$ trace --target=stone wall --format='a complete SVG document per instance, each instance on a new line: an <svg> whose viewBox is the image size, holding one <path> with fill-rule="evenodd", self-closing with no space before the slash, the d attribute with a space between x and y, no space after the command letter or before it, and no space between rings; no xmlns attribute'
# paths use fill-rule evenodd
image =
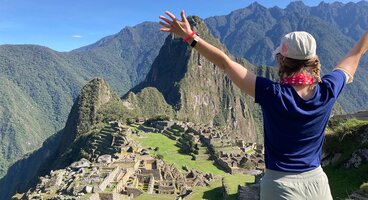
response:
<svg viewBox="0 0 368 200"><path fill-rule="evenodd" d="M115 193L100 193L99 195L99 199L102 200L131 200L131 198L124 195L119 194Z"/></svg>
<svg viewBox="0 0 368 200"><path fill-rule="evenodd" d="M156 180L160 180L160 171L157 169L148 170L146 169L141 169L141 174L144 175L148 175L152 174L153 176Z"/></svg>
<svg viewBox="0 0 368 200"><path fill-rule="evenodd" d="M114 192L118 193L122 191L127 184L127 182L129 179L135 172L133 169L126 169L126 172L125 173L116 186L114 190Z"/></svg>
<svg viewBox="0 0 368 200"><path fill-rule="evenodd" d="M93 194L89 197L85 200L100 200L99 194L98 193L94 193L96 194Z"/></svg>
<svg viewBox="0 0 368 200"><path fill-rule="evenodd" d="M106 189L107 185L113 181L114 181L114 179L120 170L121 170L120 167L116 167L113 171L112 170L106 178L105 176L105 179L100 183L98 187L102 190L100 191L104 191Z"/></svg>
<svg viewBox="0 0 368 200"><path fill-rule="evenodd" d="M143 191L139 190L141 189L128 187L126 189L127 194L130 196L132 193L133 197L134 198L135 198L140 195L143 194Z"/></svg>

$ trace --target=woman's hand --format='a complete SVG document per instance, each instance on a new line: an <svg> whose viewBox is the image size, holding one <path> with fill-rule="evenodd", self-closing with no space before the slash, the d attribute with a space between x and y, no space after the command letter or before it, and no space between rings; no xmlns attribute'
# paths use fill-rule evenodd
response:
<svg viewBox="0 0 368 200"><path fill-rule="evenodd" d="M208 43L200 37L197 43L194 48L203 56L211 62L225 71L229 77L238 87L249 95L254 97L255 93L255 89L256 75L239 64L233 61L222 51L216 47ZM193 40L194 35L189 23L185 16L184 11L181 11L181 20L176 19L176 17L170 12L166 11L165 13L172 19L170 20L163 16L158 17L161 19L160 24L165 27L159 29L163 32L170 32L175 34L183 38L187 38L187 37L192 35L192 38L187 41L189 45Z"/></svg>
<svg viewBox="0 0 368 200"><path fill-rule="evenodd" d="M160 15L159 17L162 21L158 22L165 28L160 28L160 31L165 32L170 32L183 38L187 37L189 35L193 32L187 19L185 16L183 9L180 14L181 16L181 20L178 20L171 12L167 11L164 13L167 14L171 19L171 20L166 18L165 16Z"/></svg>

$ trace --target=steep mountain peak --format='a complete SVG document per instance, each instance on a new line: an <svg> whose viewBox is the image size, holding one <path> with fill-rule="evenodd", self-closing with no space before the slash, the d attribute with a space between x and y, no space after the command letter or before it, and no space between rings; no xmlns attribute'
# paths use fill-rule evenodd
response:
<svg viewBox="0 0 368 200"><path fill-rule="evenodd" d="M245 97L226 75L222 70L209 61L198 52L180 39L170 34L167 38L152 66L144 82L131 91L137 93L148 87L154 87L162 94L168 104L176 110L176 119L200 123L204 123L210 125L225 126L235 131L233 137L245 138L249 141L255 141L256 139L254 123L250 112L249 99ZM188 20L192 26L197 32L201 38L229 54L225 46L216 38L210 33L208 28L204 21L200 18L195 16L189 16ZM245 67L252 67L246 64Z"/></svg>
<svg viewBox="0 0 368 200"><path fill-rule="evenodd" d="M356 5L361 6L368 6L368 2L366 0L362 0L356 3L358 4Z"/></svg>
<svg viewBox="0 0 368 200"><path fill-rule="evenodd" d="M166 39L164 44L161 49L159 54L155 60L145 80L141 84L131 90L137 93L145 87L156 87L164 96L166 101L171 105L177 110L180 109L180 94L179 90L180 88L178 84L184 77L187 74L189 66L188 62L191 56L193 56L191 47L179 38L172 34L170 34ZM188 16L188 20L191 25L200 37L211 43L224 49L226 48L215 38L210 33L206 25L203 20L199 17L195 16ZM200 62L199 58L197 62Z"/></svg>
<svg viewBox="0 0 368 200"><path fill-rule="evenodd" d="M167 35L165 33L158 31L160 25L156 22L145 22L131 27L129 26L124 28L118 33L104 38L91 45L83 47L73 51L76 60L78 60L85 55L92 55L99 58L98 61L91 63L91 65L98 63L98 66L106 68L105 73L109 75L104 77L110 83L114 86L114 90L125 93L134 86L143 81L147 74L153 61L158 54L161 47ZM115 74L108 74L113 70L121 70L121 69L125 70ZM123 81L110 81L114 78L118 80L122 80L124 77ZM122 67L123 66L130 66L128 67Z"/></svg>
<svg viewBox="0 0 368 200"><path fill-rule="evenodd" d="M247 7L247 8L251 10L262 9L267 9L267 8L260 4L256 1L252 3Z"/></svg>
<svg viewBox="0 0 368 200"><path fill-rule="evenodd" d="M99 77L93 79L83 87L80 94L74 104L68 118L64 131L65 133L61 142L59 151L62 152L73 142L78 135L84 133L88 132L91 126L96 123L97 119L97 112L101 107L112 99L113 95L109 86L106 81Z"/></svg>
<svg viewBox="0 0 368 200"><path fill-rule="evenodd" d="M345 4L341 2L336 2L338 1L331 3L330 3L322 1L323 2L321 2L316 6L311 8L313 9L317 9L319 13L320 12L328 12L330 10L336 10L341 8L346 5Z"/></svg>
<svg viewBox="0 0 368 200"><path fill-rule="evenodd" d="M305 7L309 7L305 5L303 1L294 1L290 2L290 3L287 7L286 9L291 8L296 8Z"/></svg>
<svg viewBox="0 0 368 200"><path fill-rule="evenodd" d="M96 113L99 108L103 105L110 101L112 97L112 93L106 81L101 78L97 78L92 79L88 84L86 84L83 88L78 98L77 105L78 103L78 113L80 122L77 128L77 133L82 133L88 131L88 127L94 123L96 119Z"/></svg>
<svg viewBox="0 0 368 200"><path fill-rule="evenodd" d="M305 15L309 13L309 7L306 5L305 5L303 1L294 1L292 2L287 6L285 10L289 11L290 12L296 12L300 14Z"/></svg>
<svg viewBox="0 0 368 200"><path fill-rule="evenodd" d="M159 23L153 22L143 22L134 26L127 26L122 29L117 33L109 36L107 36L99 40L93 44L89 45L73 50L73 52L80 52L92 50L96 48L111 45L111 43L117 44L120 43L126 43L126 40L130 40L135 37L137 37L143 33L148 31L157 30L158 24Z"/></svg>

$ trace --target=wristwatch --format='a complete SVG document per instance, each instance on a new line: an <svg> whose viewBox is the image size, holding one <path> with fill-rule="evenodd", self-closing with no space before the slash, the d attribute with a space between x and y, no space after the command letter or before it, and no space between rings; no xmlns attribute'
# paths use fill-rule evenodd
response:
<svg viewBox="0 0 368 200"><path fill-rule="evenodd" d="M193 39L193 40L190 45L191 47L195 47L195 46L199 40L199 36L197 34Z"/></svg>

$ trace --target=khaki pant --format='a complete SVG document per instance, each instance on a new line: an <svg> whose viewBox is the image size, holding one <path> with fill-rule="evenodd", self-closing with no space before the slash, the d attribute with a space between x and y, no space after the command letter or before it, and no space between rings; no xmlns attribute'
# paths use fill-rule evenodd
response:
<svg viewBox="0 0 368 200"><path fill-rule="evenodd" d="M297 173L282 172L266 169L265 174L261 180L260 187L260 199L263 200L328 200L332 200L328 179L322 168L320 167L315 169L307 172Z"/></svg>

